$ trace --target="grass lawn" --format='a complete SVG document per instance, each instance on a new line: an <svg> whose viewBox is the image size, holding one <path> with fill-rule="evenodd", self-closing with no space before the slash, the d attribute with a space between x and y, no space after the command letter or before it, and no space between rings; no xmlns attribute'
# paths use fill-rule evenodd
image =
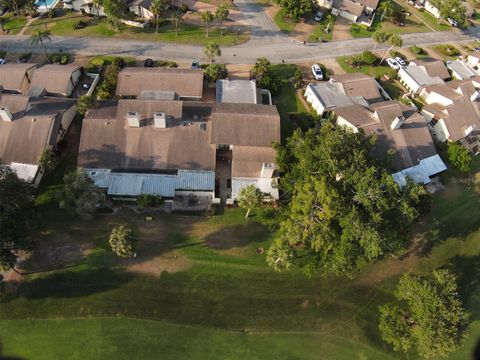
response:
<svg viewBox="0 0 480 360"><path fill-rule="evenodd" d="M73 13L69 13L61 17L52 19L38 20L31 24L26 31L28 35L39 29L43 29L45 21L53 36L54 35L85 36L96 36L115 37L127 39L133 39L203 45L211 41L215 41L224 46L240 44L248 40L250 35L242 33L238 35L231 31L225 30L223 36L220 36L220 29L216 28L210 29L208 38L206 37L204 28L196 25L185 23L180 26L177 37L174 27L169 23L160 27L158 34L155 34L155 28L150 28L144 29L132 27L121 24L118 31L113 30L104 20L80 15ZM84 21L89 25L82 29L74 29L74 25L80 20Z"/></svg>
<svg viewBox="0 0 480 360"><path fill-rule="evenodd" d="M10 35L14 35L18 34L25 25L26 25L27 21L26 17L21 15L18 18L12 14L14 13L9 12L1 17L3 21L3 27Z"/></svg>
<svg viewBox="0 0 480 360"><path fill-rule="evenodd" d="M295 22L288 18L284 16L284 14L283 10L281 10L277 12L273 18L274 22L283 33L289 33L295 28L296 24Z"/></svg>
<svg viewBox="0 0 480 360"><path fill-rule="evenodd" d="M452 29L452 27L443 22L439 23L439 21L429 13L426 11L417 11L417 12L421 18L433 28L437 31L448 31Z"/></svg>
<svg viewBox="0 0 480 360"><path fill-rule="evenodd" d="M384 65L372 66L362 66L355 68L349 66L346 61L347 56L337 57L337 61L344 71L348 73L361 72L375 78L379 78L383 76L390 68L384 61Z"/></svg>
<svg viewBox="0 0 480 360"><path fill-rule="evenodd" d="M331 41L333 36L333 31L332 31L335 20L330 24L330 28L328 34L324 31L327 25L327 14L325 14L323 18L318 24L310 36L308 41L311 42L316 42L320 40L318 39L321 39L325 41ZM335 16L332 17L336 18Z"/></svg>
<svg viewBox="0 0 480 360"><path fill-rule="evenodd" d="M295 89L288 80L293 76L297 68L297 65L291 64L279 64L277 65L272 65L272 70L281 78L281 86L278 94L273 96L273 104L276 105L281 118L282 133L282 141L291 135L295 127L290 118L289 114L294 113L306 113L307 111L301 101L298 97Z"/></svg>
<svg viewBox="0 0 480 360"><path fill-rule="evenodd" d="M447 44L443 45L438 45L433 47L434 50L445 60L453 60L457 59L460 54L461 56L461 53L457 47L450 44Z"/></svg>

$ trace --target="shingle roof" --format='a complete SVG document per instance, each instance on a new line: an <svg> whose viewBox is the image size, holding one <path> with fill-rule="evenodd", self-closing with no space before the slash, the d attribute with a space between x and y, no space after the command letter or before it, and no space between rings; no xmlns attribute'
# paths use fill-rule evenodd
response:
<svg viewBox="0 0 480 360"><path fill-rule="evenodd" d="M13 90L22 90L22 86L25 78L26 72L30 69L35 68L38 64L28 63L19 63L21 64L13 63L8 63L0 66L0 84L4 89Z"/></svg>
<svg viewBox="0 0 480 360"><path fill-rule="evenodd" d="M368 7L372 9L376 9L378 7L379 1L380 0L357 0L355 1L366 7Z"/></svg>
<svg viewBox="0 0 480 360"><path fill-rule="evenodd" d="M203 71L194 69L177 69L157 67L150 68L134 67L126 67L119 73L116 94L120 96L136 96L140 95L142 91L146 90L155 91L172 91L176 93L181 97L201 98L203 94Z"/></svg>
<svg viewBox="0 0 480 360"><path fill-rule="evenodd" d="M342 84L345 94L351 97L362 97L369 102L373 102L382 101L383 99L380 93L375 79L365 74L359 73L351 73L353 74L348 74L332 75L331 78L336 82Z"/></svg>
<svg viewBox="0 0 480 360"><path fill-rule="evenodd" d="M276 151L271 147L261 147L239 146L234 146L232 152L232 177L239 177L258 178L260 175L263 163L275 163L276 159Z"/></svg>
<svg viewBox="0 0 480 360"><path fill-rule="evenodd" d="M445 80L451 77L446 66L444 62L440 60L431 58L426 58L424 59L415 59L412 63L418 66L423 66L427 72L430 77L438 77Z"/></svg>
<svg viewBox="0 0 480 360"><path fill-rule="evenodd" d="M48 64L43 66L42 66L35 70L31 83L31 88L45 88L48 93L55 94L66 94L72 78L73 73L82 67L75 65L68 65Z"/></svg>
<svg viewBox="0 0 480 360"><path fill-rule="evenodd" d="M364 8L361 4L355 2L350 0L333 0L332 7L341 11L345 11L357 16L358 17L362 15Z"/></svg>

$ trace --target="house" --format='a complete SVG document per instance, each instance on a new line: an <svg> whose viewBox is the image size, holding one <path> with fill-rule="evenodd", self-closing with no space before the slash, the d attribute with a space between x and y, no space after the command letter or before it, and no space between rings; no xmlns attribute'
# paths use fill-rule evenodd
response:
<svg viewBox="0 0 480 360"><path fill-rule="evenodd" d="M333 75L329 81L309 84L305 92L305 97L317 114L322 115L326 112L331 111L334 109L351 105L356 104L367 106L372 103L384 100L380 94L384 92L376 81L376 80L364 74L358 73L353 74Z"/></svg>
<svg viewBox="0 0 480 360"><path fill-rule="evenodd" d="M421 92L426 85L445 83L443 82L451 77L443 61L434 59L429 59L421 60L417 59L410 62L408 66L400 68L398 75L400 82L412 93L417 94Z"/></svg>
<svg viewBox="0 0 480 360"><path fill-rule="evenodd" d="M132 98L141 97L143 92L147 91L151 94L157 92L175 92L181 100L200 100L203 96L204 81L203 70L199 69L185 69L154 67L126 67L120 71L118 78L116 93L118 96Z"/></svg>
<svg viewBox="0 0 480 360"><path fill-rule="evenodd" d="M451 141L460 143L475 154L480 153L480 94L471 81L454 80L445 84L439 84L426 87L422 95L426 103L422 110L429 127L437 141L444 142Z"/></svg>
<svg viewBox="0 0 480 360"><path fill-rule="evenodd" d="M134 13L135 15L144 19L151 19L155 17L155 15L150 11L151 3L152 5L152 0L132 0L128 5L130 12Z"/></svg>
<svg viewBox="0 0 480 360"><path fill-rule="evenodd" d="M38 64L30 63L6 63L0 67L0 86L3 90L5 92L23 94L27 93L35 70Z"/></svg>
<svg viewBox="0 0 480 360"><path fill-rule="evenodd" d="M407 178L411 178L414 182L426 184L430 183L432 177L446 170L445 165L436 151L431 135L422 115L414 109L396 101L386 101L375 103L367 107L356 104L334 110L339 125L345 126L356 132L362 130L368 135L374 135L377 139L373 155L382 158L390 154L392 158L392 165L395 171L392 175L395 181L402 186L406 184Z"/></svg>
<svg viewBox="0 0 480 360"><path fill-rule="evenodd" d="M277 199L275 164L275 153L271 143L280 141L280 118L275 106L270 105L215 103L173 100L122 99L118 101L103 102L99 107L88 112L83 122L78 163L92 178L97 186L104 188L109 196L123 198L134 198L143 193L160 195L171 201L175 209L183 208L186 199L202 208L208 207L213 201L233 202L242 188L254 183L259 189Z"/></svg>
<svg viewBox="0 0 480 360"><path fill-rule="evenodd" d="M270 91L266 89L258 89L255 80L239 80L221 79L216 81L216 103L237 103L266 104L272 105L272 100Z"/></svg>
<svg viewBox="0 0 480 360"><path fill-rule="evenodd" d="M25 95L9 94L1 94L0 99L0 159L14 170L20 178L33 181L37 186L43 174L43 170L39 168L38 164L40 157L45 150L54 150L73 120L76 113L76 101L71 99L43 97L30 97Z"/></svg>
<svg viewBox="0 0 480 360"><path fill-rule="evenodd" d="M477 65L472 65L470 61L455 60L453 61L447 61L446 64L447 68L451 71L453 78L461 80L467 80L478 76L479 74Z"/></svg>
<svg viewBox="0 0 480 360"><path fill-rule="evenodd" d="M45 89L47 96L59 96L68 97L72 96L73 90L78 84L83 74L83 68L76 65L47 64L36 69L33 75L30 85L30 89L34 89L38 90Z"/></svg>
<svg viewBox="0 0 480 360"><path fill-rule="evenodd" d="M441 17L440 10L428 0L419 0L419 3L423 5L426 11L427 11L435 17L435 18L440 19ZM462 4L465 8L465 13L467 18L473 17L475 13L474 9L471 4L465 1L462 1Z"/></svg>
<svg viewBox="0 0 480 360"><path fill-rule="evenodd" d="M379 4L379 0L317 0L317 4L321 7L328 9L331 9L331 12L333 15L342 17L354 23L361 23L370 26L373 20L374 13Z"/></svg>

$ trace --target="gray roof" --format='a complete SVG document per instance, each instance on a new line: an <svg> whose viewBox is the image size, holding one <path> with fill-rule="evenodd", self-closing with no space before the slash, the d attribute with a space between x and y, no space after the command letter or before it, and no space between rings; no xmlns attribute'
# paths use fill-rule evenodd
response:
<svg viewBox="0 0 480 360"><path fill-rule="evenodd" d="M218 80L216 84L216 101L219 103L247 103L256 104L260 103L257 89L255 80L231 80L225 79L223 80Z"/></svg>
<svg viewBox="0 0 480 360"><path fill-rule="evenodd" d="M327 111L331 109L339 108L356 104L361 104L367 106L369 105L363 98L359 97L352 97L345 95L343 85L340 83L320 82L322 83L311 83L307 86L311 89L318 99L324 106Z"/></svg>
<svg viewBox="0 0 480 360"><path fill-rule="evenodd" d="M4 89L21 91L23 86L28 85L29 80L26 77L27 71L37 67L37 64L31 63L19 63L21 64L13 63L8 63L0 66L0 84ZM27 80L27 84L25 84L25 80Z"/></svg>
<svg viewBox="0 0 480 360"><path fill-rule="evenodd" d="M353 97L361 97L370 102L377 102L383 100L379 90L378 85L375 79L365 74L361 73L352 73L348 74L331 75L331 82L336 82L342 84L343 88L343 92L348 96Z"/></svg>
<svg viewBox="0 0 480 360"><path fill-rule="evenodd" d="M425 86L433 84L442 84L445 82L439 77L433 77L429 76L424 67L412 65L409 65L400 70L404 71L412 78L421 86Z"/></svg>
<svg viewBox="0 0 480 360"><path fill-rule="evenodd" d="M44 88L48 93L55 94L64 94L68 95L67 91L70 85L74 86L72 79L72 76L76 71L81 70L81 66L70 64L72 65L47 64L36 69L31 80L31 87L38 88Z"/></svg>
<svg viewBox="0 0 480 360"><path fill-rule="evenodd" d="M459 60L454 60L456 61L447 61L447 67L456 73L463 80L464 80L475 77L477 75L475 71L472 69L470 65L464 62Z"/></svg>

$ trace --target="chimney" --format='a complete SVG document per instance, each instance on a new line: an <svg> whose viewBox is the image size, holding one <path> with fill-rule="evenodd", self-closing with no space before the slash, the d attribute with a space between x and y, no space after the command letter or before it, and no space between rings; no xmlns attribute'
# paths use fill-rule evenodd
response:
<svg viewBox="0 0 480 360"><path fill-rule="evenodd" d="M405 119L401 114L400 116L398 116L392 121L391 125L391 129L394 130L399 129L402 125L404 123Z"/></svg>
<svg viewBox="0 0 480 360"><path fill-rule="evenodd" d="M154 124L155 128L163 128L163 129L167 127L166 118L166 114L163 112L154 112Z"/></svg>
<svg viewBox="0 0 480 360"><path fill-rule="evenodd" d="M476 101L479 97L480 95L478 91L476 91L471 95L470 100L472 102Z"/></svg>
<svg viewBox="0 0 480 360"><path fill-rule="evenodd" d="M476 128L476 126L474 125L470 125L469 127L465 129L465 136L468 136L473 133L473 132Z"/></svg>
<svg viewBox="0 0 480 360"><path fill-rule="evenodd" d="M131 127L140 127L140 116L138 112L127 112L127 116L128 126Z"/></svg>
<svg viewBox="0 0 480 360"><path fill-rule="evenodd" d="M7 107L0 107L0 116L3 121L9 121L9 122L13 121L13 116L12 114Z"/></svg>
<svg viewBox="0 0 480 360"><path fill-rule="evenodd" d="M261 172L260 177L263 178L272 178L275 167L273 163L263 163Z"/></svg>

